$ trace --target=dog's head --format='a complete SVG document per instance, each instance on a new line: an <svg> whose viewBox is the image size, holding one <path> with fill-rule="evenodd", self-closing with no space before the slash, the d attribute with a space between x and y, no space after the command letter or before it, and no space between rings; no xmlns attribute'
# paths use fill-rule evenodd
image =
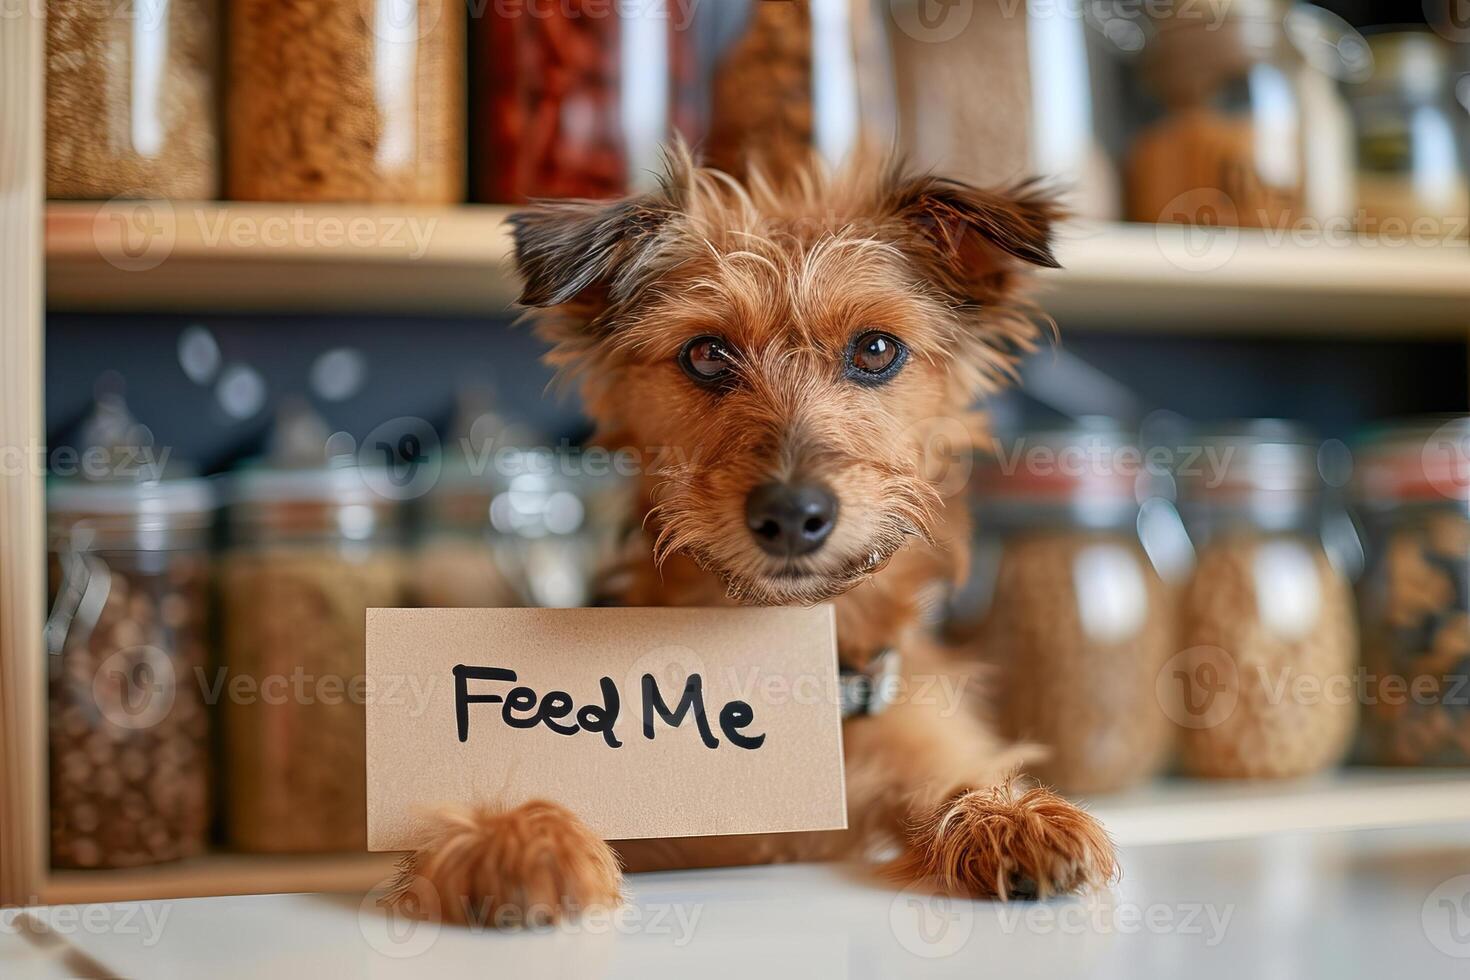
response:
<svg viewBox="0 0 1470 980"><path fill-rule="evenodd" d="M852 168L831 178L814 169L777 184L753 176L746 186L675 154L659 190L618 202L547 202L513 216L516 258L525 283L521 303L539 309L540 330L554 345L550 361L578 378L603 442L661 453L645 478L658 557L681 551L724 579L733 597L759 603L813 602L842 593L878 568L913 537L930 537L942 497L927 455L936 437L972 431L969 410L977 396L1000 385L1012 372L1015 353L1032 345L1038 330L1014 295L1027 265L1055 266L1048 242L1057 208L1031 185L1001 193L929 176L905 177L894 168Z"/></svg>

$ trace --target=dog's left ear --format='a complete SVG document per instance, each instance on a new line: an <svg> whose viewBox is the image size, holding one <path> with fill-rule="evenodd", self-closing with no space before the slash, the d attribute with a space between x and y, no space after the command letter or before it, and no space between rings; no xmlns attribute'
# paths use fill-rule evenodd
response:
<svg viewBox="0 0 1470 980"><path fill-rule="evenodd" d="M1003 190L985 190L954 180L929 176L894 181L888 193L890 213L902 223L907 241L902 243L927 271L936 285L962 303L985 305L1006 298L1028 266L1058 268L1051 247L1053 227L1065 214L1052 196L1034 180Z"/></svg>
<svg viewBox="0 0 1470 980"><path fill-rule="evenodd" d="M517 267L524 283L519 303L533 308L577 304L594 308L627 298L647 265L639 259L651 240L677 210L668 188L611 202L575 200L542 202L510 216Z"/></svg>

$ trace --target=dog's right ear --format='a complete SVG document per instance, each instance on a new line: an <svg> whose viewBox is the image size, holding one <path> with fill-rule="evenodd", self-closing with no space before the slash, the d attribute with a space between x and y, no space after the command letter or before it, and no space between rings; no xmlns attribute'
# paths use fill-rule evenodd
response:
<svg viewBox="0 0 1470 980"><path fill-rule="evenodd" d="M647 277L652 262L651 245L678 209L668 187L614 202L577 200L540 202L509 217L513 232L515 260L524 285L518 302L529 307L549 307L570 304L592 308L607 307L629 298Z"/></svg>

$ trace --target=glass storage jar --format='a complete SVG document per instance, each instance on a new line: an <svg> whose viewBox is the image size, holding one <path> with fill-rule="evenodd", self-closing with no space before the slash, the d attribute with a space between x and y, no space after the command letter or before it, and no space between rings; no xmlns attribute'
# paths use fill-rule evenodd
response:
<svg viewBox="0 0 1470 980"><path fill-rule="evenodd" d="M1435 238L1465 235L1470 218L1470 191L1463 139L1464 109L1456 103L1449 47L1442 38L1426 30L1371 35L1368 39L1375 66L1368 80L1349 89L1356 127L1358 207L1358 231L1367 234L1403 237L1413 235Z"/></svg>
<svg viewBox="0 0 1470 980"><path fill-rule="evenodd" d="M1470 765L1470 547L1470 419L1419 420L1383 428L1364 439L1359 449L1355 499L1366 532L1368 568L1359 589L1366 685L1364 732L1360 743L1362 760L1375 765Z"/></svg>
<svg viewBox="0 0 1470 980"><path fill-rule="evenodd" d="M765 161L777 176L814 152L834 166L860 143L880 152L893 145L896 123L894 80L886 27L890 4L868 0L733 0L700 8L700 91L704 94L696 122L704 155L709 164L737 175L744 173L750 156Z"/></svg>
<svg viewBox="0 0 1470 980"><path fill-rule="evenodd" d="M210 486L197 479L169 479L143 482L97 481L68 478L50 480L47 497L51 609L44 631L48 655L51 864L63 868L121 868L161 862L197 854L205 848L210 820L209 716L202 683L208 663L210 569L208 547L214 507Z"/></svg>
<svg viewBox="0 0 1470 980"><path fill-rule="evenodd" d="M115 197L212 199L217 195L219 180L216 95L217 37L215 0L120 3L52 0L47 4L46 155L47 193L50 198L110 199Z"/></svg>
<svg viewBox="0 0 1470 980"><path fill-rule="evenodd" d="M232 475L227 503L228 545L220 561L223 660L227 675L225 724L226 834L234 849L256 852L361 850L366 842L364 669L366 608L399 606L402 598L399 504L376 491L373 471L344 465L291 471L252 466Z"/></svg>
<svg viewBox="0 0 1470 980"><path fill-rule="evenodd" d="M632 485L616 455L599 449L564 451L533 449L498 454L496 461L498 486L490 505L491 544L498 568L505 573L523 605L569 607L586 605L595 600L599 577L612 563L631 511Z"/></svg>
<svg viewBox="0 0 1470 980"><path fill-rule="evenodd" d="M435 487L424 499L421 532L414 550L409 591L415 604L426 607L477 608L513 607L523 604L519 593L499 563L493 544L494 533L490 518L492 502L507 487L494 471L478 474L463 458L446 464Z"/></svg>
<svg viewBox="0 0 1470 980"><path fill-rule="evenodd" d="M465 163L463 8L449 0L238 0L230 7L227 196L239 200L444 204L462 201Z"/></svg>
<svg viewBox="0 0 1470 980"><path fill-rule="evenodd" d="M1140 55L1138 76L1159 103L1157 118L1134 137L1128 154L1126 183L1129 220L1281 228L1302 216L1305 192L1302 104L1296 81L1301 60L1282 27L1287 4L1278 0L1234 0L1223 7L1221 20L1186 5L1169 5L1149 21L1153 30Z"/></svg>
<svg viewBox="0 0 1470 980"><path fill-rule="evenodd" d="M977 529L970 596L978 624L975 643L982 659L1000 669L997 703L1002 727L1010 738L1042 744L1050 755L1031 771L1066 792L1103 793L1133 785L1157 773L1167 761L1172 731L1155 693L1156 675L1176 648L1171 594L1143 546L1138 489L1147 483L1138 451L1122 433L1092 428L1030 433L1001 448L997 458L979 464L971 482Z"/></svg>
<svg viewBox="0 0 1470 980"><path fill-rule="evenodd" d="M692 6L611 4L598 0L565 0L558 4L517 3L494 6L472 24L475 121L475 193L478 201L516 203L531 197L607 198L626 194L659 164L659 148L669 137L689 80L693 54Z"/></svg>
<svg viewBox="0 0 1470 980"><path fill-rule="evenodd" d="M1186 469L1179 474L1183 515L1197 551L1195 569L1183 597L1181 651L1164 688L1173 696L1171 715L1178 724L1181 766L1190 775L1229 778L1290 777L1314 773L1340 762L1356 731L1358 708L1354 687L1359 654L1351 585L1338 554L1324 546L1325 484L1318 467L1318 444L1294 425L1261 421L1230 431L1207 435L1177 454Z"/></svg>

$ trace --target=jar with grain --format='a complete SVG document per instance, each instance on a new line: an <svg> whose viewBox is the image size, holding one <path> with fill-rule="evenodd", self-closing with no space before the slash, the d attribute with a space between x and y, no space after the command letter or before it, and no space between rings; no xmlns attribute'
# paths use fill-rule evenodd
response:
<svg viewBox="0 0 1470 980"><path fill-rule="evenodd" d="M254 852L339 851L365 847L365 610L402 604L403 584L398 503L373 487L385 487L372 471L346 465L305 471L249 467L231 477L227 507L229 543L219 565L224 664L228 681L224 715L227 839L235 849Z"/></svg>
<svg viewBox="0 0 1470 980"><path fill-rule="evenodd" d="M1179 725L1182 768L1190 775L1227 778L1292 777L1318 772L1343 760L1358 725L1356 685L1359 650L1351 587L1341 549L1325 547L1325 484L1318 467L1318 445L1302 431L1285 423L1262 422L1206 437L1178 453L1183 509L1198 558L1182 604L1182 649L1163 688L1175 698L1170 715Z"/></svg>
<svg viewBox="0 0 1470 980"><path fill-rule="evenodd" d="M49 663L50 838L54 868L122 868L168 861L200 853L206 847L210 816L209 713L205 698L209 631L209 539L214 504L210 486L194 479L92 482L70 477L47 485L51 611L44 629Z"/></svg>
<svg viewBox="0 0 1470 980"><path fill-rule="evenodd" d="M887 31L889 4L870 0L793 0L789 2L734 0L701 8L701 103L696 124L706 160L713 166L741 176L751 160L760 161L776 179L815 153L829 164L838 163L860 144L881 151L893 145L896 131L896 97Z"/></svg>
<svg viewBox="0 0 1470 980"><path fill-rule="evenodd" d="M462 201L465 164L464 73L464 9L449 0L238 0L230 7L227 195L238 200L444 204Z"/></svg>
<svg viewBox="0 0 1470 980"><path fill-rule="evenodd" d="M532 197L608 198L628 193L658 167L660 147L671 135L677 116L688 114L686 100L696 38L689 19L695 9L677 5L618 5L595 0L567 0L560 4L502 4L475 19L472 26L475 130L475 196L483 202L517 203Z"/></svg>
<svg viewBox="0 0 1470 980"><path fill-rule="evenodd" d="M1371 764L1470 766L1470 452L1470 419L1436 419L1394 425L1370 434L1359 447L1355 498L1366 533L1368 570L1358 589L1366 682L1362 758Z"/></svg>
<svg viewBox="0 0 1470 980"><path fill-rule="evenodd" d="M1372 75L1361 84L1349 87L1356 126L1358 209L1358 230L1365 234L1426 239L1465 236L1470 219L1470 182L1464 137L1465 109L1456 103L1450 47L1441 37L1427 30L1373 34L1368 40L1374 63Z"/></svg>
<svg viewBox="0 0 1470 980"><path fill-rule="evenodd" d="M436 485L423 501L422 530L413 553L409 585L410 597L416 605L427 607L473 608L513 607L524 604L497 557L490 515L493 500L506 489L505 483L487 463L488 472L481 473L466 460L456 459L446 464Z"/></svg>
<svg viewBox="0 0 1470 980"><path fill-rule="evenodd" d="M1171 593L1144 547L1139 490L1148 486L1139 452L1120 432L1092 429L1037 432L1001 444L999 456L978 466L972 484L977 527L970 593L979 622L975 645L984 660L1000 668L998 705L1002 727L1009 737L1046 746L1050 756L1033 770L1038 777L1070 793L1096 793L1122 789L1155 775L1167 761L1172 731L1155 692L1156 674L1176 648Z"/></svg>
<svg viewBox="0 0 1470 980"><path fill-rule="evenodd" d="M569 607L585 605L594 600L601 573L612 563L632 508L632 482L625 471L627 460L601 450L563 451L531 449L497 455L497 474L502 481L489 505L490 539L497 565L507 576L523 605Z"/></svg>
<svg viewBox="0 0 1470 980"><path fill-rule="evenodd" d="M218 33L214 0L174 0L168 3L121 4L97 0L51 1L47 5L46 154L47 196L58 199L163 198L215 198L219 182L216 91Z"/></svg>
<svg viewBox="0 0 1470 980"><path fill-rule="evenodd" d="M1157 102L1156 118L1134 137L1127 159L1127 208L1130 221L1282 228L1302 217L1306 192L1304 121L1297 78L1301 60L1282 26L1287 4L1277 0L1235 0L1223 6L1220 20L1178 4L1163 8L1150 21L1152 33L1139 57L1138 74L1143 86Z"/></svg>

